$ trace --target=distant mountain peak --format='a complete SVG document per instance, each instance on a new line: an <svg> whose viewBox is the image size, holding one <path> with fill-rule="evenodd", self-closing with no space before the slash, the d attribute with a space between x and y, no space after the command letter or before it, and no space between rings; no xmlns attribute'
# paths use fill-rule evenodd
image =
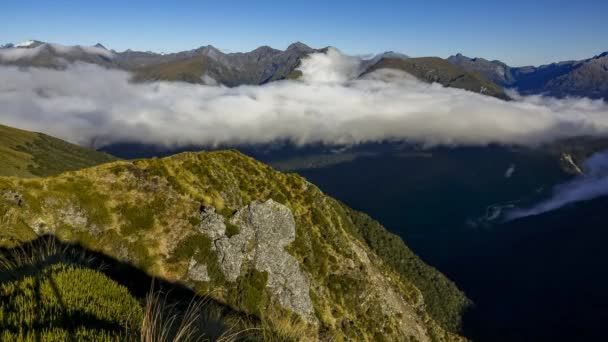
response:
<svg viewBox="0 0 608 342"><path fill-rule="evenodd" d="M108 49L103 45L100 43L98 43L93 46L99 48L106 50Z"/></svg>
<svg viewBox="0 0 608 342"><path fill-rule="evenodd" d="M19 48L34 48L44 44L46 43L36 40L29 40L16 44L12 45L11 43L12 47Z"/></svg>
<svg viewBox="0 0 608 342"><path fill-rule="evenodd" d="M302 50L311 50L312 48L305 44L299 41L293 43L288 46L287 50L291 50L295 49Z"/></svg>
<svg viewBox="0 0 608 342"><path fill-rule="evenodd" d="M226 55L218 49L212 45L207 45L195 50L199 53L203 55L211 58L217 60L224 57Z"/></svg>
<svg viewBox="0 0 608 342"><path fill-rule="evenodd" d="M253 52L278 52L279 50L273 48L267 45L262 45L264 46L261 46L252 51Z"/></svg>
<svg viewBox="0 0 608 342"><path fill-rule="evenodd" d="M608 51L604 52L600 54L597 56L595 57L597 58L608 57Z"/></svg>
<svg viewBox="0 0 608 342"><path fill-rule="evenodd" d="M19 48L29 47L35 44L37 42L33 40L29 40L27 41L26 41L16 44L15 47L21 47Z"/></svg>

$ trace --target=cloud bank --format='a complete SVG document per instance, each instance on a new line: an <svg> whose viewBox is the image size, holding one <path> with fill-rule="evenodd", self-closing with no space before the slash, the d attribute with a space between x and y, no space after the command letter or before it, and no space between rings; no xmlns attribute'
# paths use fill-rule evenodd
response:
<svg viewBox="0 0 608 342"><path fill-rule="evenodd" d="M36 57L42 53L47 49L50 49L61 55L80 54L88 54L99 55L110 59L115 56L112 52L102 48L93 46L93 47L76 45L77 46L68 46L52 43L45 43L32 48L23 48L17 47L0 49L0 61L5 62L13 62L21 60L30 60Z"/></svg>
<svg viewBox="0 0 608 342"><path fill-rule="evenodd" d="M470 92L420 82L405 73L393 70L379 70L359 79L362 60L331 50L326 54L314 54L303 60L300 69L303 74L302 80L273 82L262 86L243 86L231 88L221 86L160 82L133 85L130 73L84 64L73 64L65 70L0 67L0 123L43 132L81 144L100 146L118 142L136 142L166 146L270 143L277 140L287 140L297 144L319 143L346 144L392 140L405 140L430 145L483 145L493 143L532 145L567 137L582 135L603 135L608 133L608 104L587 99L558 100L538 96L524 97L508 102Z"/></svg>
<svg viewBox="0 0 608 342"><path fill-rule="evenodd" d="M552 197L528 209L516 209L506 213L507 220L511 220L519 218L541 214L550 211L558 209L572 203L593 199L602 196L608 195L608 152L601 152L593 155L584 162L583 169L584 174L566 183L559 185L554 188Z"/></svg>

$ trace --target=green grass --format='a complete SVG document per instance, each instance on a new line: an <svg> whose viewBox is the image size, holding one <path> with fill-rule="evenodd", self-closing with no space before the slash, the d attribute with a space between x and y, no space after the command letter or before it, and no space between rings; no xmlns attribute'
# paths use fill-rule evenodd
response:
<svg viewBox="0 0 608 342"><path fill-rule="evenodd" d="M202 83L202 77L208 67L209 59L204 56L198 56L194 58L188 58L140 68L135 70L135 81L155 81L159 80L170 81L179 81L191 83Z"/></svg>
<svg viewBox="0 0 608 342"><path fill-rule="evenodd" d="M33 272L14 270L17 279L0 284L0 326L5 336L25 340L42 335L51 340L62 340L67 335L81 339L85 337L102 340L121 340L136 332L142 318L142 310L137 300L128 293L127 289L117 284L98 271L79 267L74 265L57 264L41 268L35 268ZM21 271L24 276L18 276Z"/></svg>
<svg viewBox="0 0 608 342"><path fill-rule="evenodd" d="M67 171L80 169L108 162L117 159L109 155L81 147L43 134L21 130L0 124L0 161L0 176L35 177L41 177L55 175Z"/></svg>
<svg viewBox="0 0 608 342"><path fill-rule="evenodd" d="M156 215L163 212L165 208L165 204L161 199L157 198L147 203L129 204L123 204L117 208L125 223L121 228L121 232L127 235L131 235L144 230L148 230L152 228L155 222Z"/></svg>

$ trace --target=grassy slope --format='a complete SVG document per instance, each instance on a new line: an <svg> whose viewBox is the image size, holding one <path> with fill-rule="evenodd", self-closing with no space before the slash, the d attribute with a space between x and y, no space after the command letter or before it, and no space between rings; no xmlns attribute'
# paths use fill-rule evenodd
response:
<svg viewBox="0 0 608 342"><path fill-rule="evenodd" d="M400 59L392 58L385 58L372 66L365 72L370 72L378 69L389 68L402 70L426 82L436 82L448 87L458 88L489 95L502 99L508 99L502 88L475 72L470 72L452 64L447 61L437 57L421 57L419 58Z"/></svg>
<svg viewBox="0 0 608 342"><path fill-rule="evenodd" d="M99 271L66 264L56 264L54 265L36 267L32 265L23 269L12 270L2 273L3 277L10 273L12 280L0 282L0 338L4 341L64 341L70 339L108 341L134 340L142 318L142 309L139 303L123 286L119 285ZM135 336L130 336L129 331Z"/></svg>
<svg viewBox="0 0 608 342"><path fill-rule="evenodd" d="M137 81L155 81L159 80L172 81L180 81L192 83L202 83L201 77L203 76L209 67L210 59L204 56L198 56L196 57L188 58L139 68L134 71L134 79Z"/></svg>
<svg viewBox="0 0 608 342"><path fill-rule="evenodd" d="M233 150L208 153L186 153L167 158L113 163L45 179L0 179L0 224L4 226L2 240L6 246L35 238L34 230L53 232L64 241L78 241L87 247L134 264L151 274L175 281L183 280L191 257L207 264L211 282L193 284L196 289L204 293L211 291L216 298L238 309L256 315L275 324L290 315L277 309L265 291L265 275L249 270L235 284L226 282L220 270L209 239L196 231L200 204L215 206L217 211L228 217L237 209L253 201L271 198L288 206L296 219L296 240L288 249L312 279L311 295L317 317L325 334L336 337L395 338L396 327L404 318L383 316L374 296L380 296L390 288L396 289L414 310L414 319L423 324L430 337L439 340L450 340L457 337L443 331L435 321L454 329L466 299L452 283L435 270L423 264L400 240L369 219L361 219L360 215L321 193L318 189L297 175L280 173ZM365 246L372 263L365 266L353 253L353 243ZM411 267L395 267L391 262L391 255L401 255ZM373 234L363 233L371 223L375 225ZM359 302L361 297L371 295L365 304ZM14 201L15 192L22 196L22 201ZM371 272L377 281L371 279L367 272ZM386 251L395 248L394 254Z"/></svg>
<svg viewBox="0 0 608 342"><path fill-rule="evenodd" d="M206 75L223 84L229 86L236 86L242 84L255 84L256 75L250 70L235 70L227 68L207 56L196 56L159 64L152 65L140 68L134 70L134 80L138 82L147 81L180 81L190 83L199 84L203 83L202 76Z"/></svg>
<svg viewBox="0 0 608 342"><path fill-rule="evenodd" d="M117 159L109 155L82 147L39 133L26 131L6 126L0 125L0 169L0 176L12 176L25 177L48 176L71 170L75 170L111 161Z"/></svg>

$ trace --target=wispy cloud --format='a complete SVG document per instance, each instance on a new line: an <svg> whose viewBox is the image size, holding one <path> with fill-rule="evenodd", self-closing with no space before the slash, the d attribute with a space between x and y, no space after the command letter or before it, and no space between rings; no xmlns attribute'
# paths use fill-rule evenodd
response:
<svg viewBox="0 0 608 342"><path fill-rule="evenodd" d="M524 209L515 209L506 213L506 218L509 220L540 214L561 208L569 204L592 199L603 196L608 195L608 152L601 152L593 155L585 161L583 168L584 174L566 183L559 185L554 188L552 197L530 208Z"/></svg>
<svg viewBox="0 0 608 342"><path fill-rule="evenodd" d="M361 60L330 49L328 54L313 54L304 60L300 69L303 73L302 81L279 81L260 86L223 87L161 82L142 84L130 83L130 73L83 64L73 64L65 70L0 67L0 123L40 131L83 144L94 142L97 146L117 142L133 141L166 146L269 143L279 139L301 144L313 143L350 144L388 140L407 140L430 145L482 145L493 143L532 145L560 138L581 135L603 135L608 133L608 107L605 102L586 99L570 99L560 100L542 97L519 97L514 101L507 102L470 92L422 83L407 74L393 70L379 70L359 80Z"/></svg>

